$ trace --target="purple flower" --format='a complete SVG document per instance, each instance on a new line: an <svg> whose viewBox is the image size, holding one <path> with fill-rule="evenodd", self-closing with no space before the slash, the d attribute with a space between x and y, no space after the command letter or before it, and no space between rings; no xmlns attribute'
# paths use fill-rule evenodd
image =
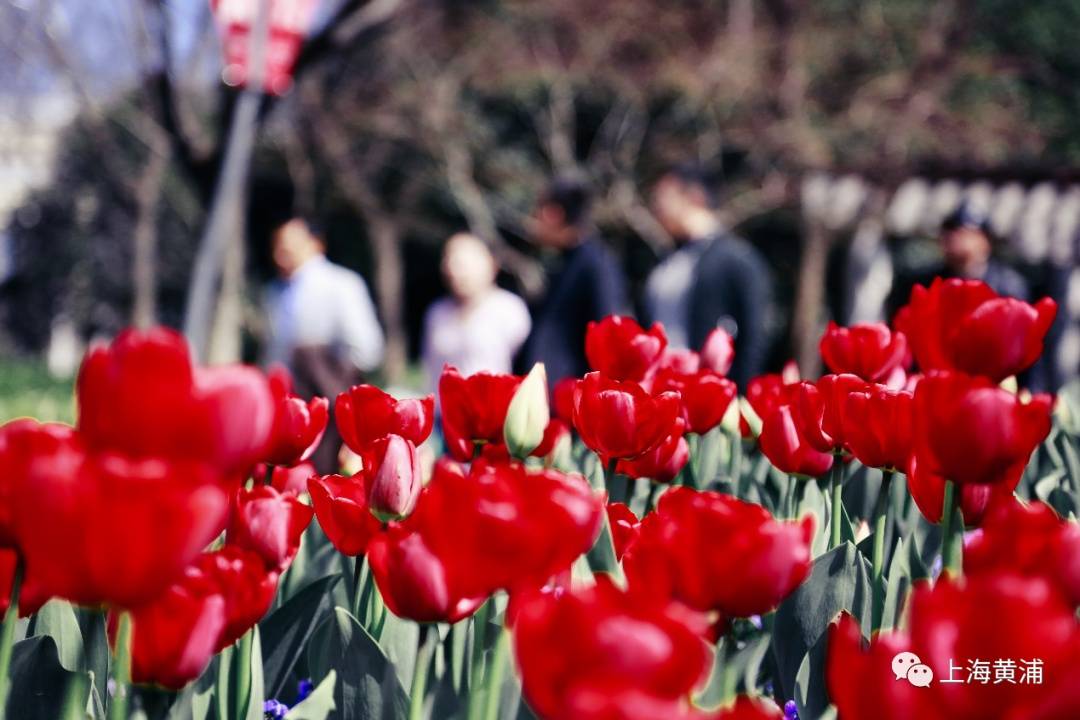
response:
<svg viewBox="0 0 1080 720"><path fill-rule="evenodd" d="M288 706L274 699L264 701L264 716L265 720L284 720L285 717L289 710Z"/></svg>

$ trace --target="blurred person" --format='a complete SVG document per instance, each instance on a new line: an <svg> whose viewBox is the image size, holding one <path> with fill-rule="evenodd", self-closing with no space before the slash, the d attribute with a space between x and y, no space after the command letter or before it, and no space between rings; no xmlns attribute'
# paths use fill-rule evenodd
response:
<svg viewBox="0 0 1080 720"><path fill-rule="evenodd" d="M423 326L422 359L430 387L435 387L445 364L453 365L467 376L480 371L511 373L513 359L529 334L531 321L527 306L521 298L495 284L498 267L486 243L474 235L459 232L448 239L443 250L441 270L450 294L435 301L426 312Z"/></svg>
<svg viewBox="0 0 1080 720"><path fill-rule="evenodd" d="M749 379L763 372L770 341L767 324L772 294L772 277L765 260L751 244L727 231L717 215L715 196L703 170L684 164L667 171L653 187L651 202L654 215L675 241L677 247L649 275L645 288L645 307L648 320L663 322L671 347L699 349L713 328L721 327L734 337L735 355L729 376L744 390Z"/></svg>
<svg viewBox="0 0 1080 720"><path fill-rule="evenodd" d="M1020 273L994 257L994 242L988 214L966 200L944 219L938 237L942 257L941 261L927 268L921 268L896 280L886 308L890 319L907 303L915 283L929 286L935 277L974 279L984 281L999 294L1027 301L1031 299L1029 285Z"/></svg>
<svg viewBox="0 0 1080 720"><path fill-rule="evenodd" d="M381 363L385 340L367 287L360 274L327 260L325 243L319 229L303 218L293 218L277 227L272 234L272 258L279 275L268 287L266 297L269 334L265 360L268 364L282 364L291 371L297 395L305 397L319 395L329 398L332 408L336 395L356 383ZM337 472L337 456L341 441L331 420L324 440L311 460L321 473Z"/></svg>
<svg viewBox="0 0 1080 720"><path fill-rule="evenodd" d="M519 370L525 371L535 362L544 362L551 385L566 377L579 377L589 370L584 350L587 323L612 314L629 312L629 304L623 271L617 260L594 233L590 223L591 195L588 186L582 181L568 177L554 180L539 199L530 223L531 240L542 248L554 252L557 257L554 268L549 277L546 295L533 311L533 327L519 360Z"/></svg>
<svg viewBox="0 0 1080 720"><path fill-rule="evenodd" d="M1029 302L1033 299L1029 283L1017 270L995 257L995 239L987 211L965 200L943 220L938 237L941 258L940 262L897 277L886 304L887 318L892 319L898 310L908 303L914 285L919 284L929 287L935 277L982 280L999 294ZM1019 381L1022 386L1036 392L1056 389L1062 382L1055 377L1053 360L1062 329L1062 317L1060 313L1046 339L1046 350L1034 366L1020 375Z"/></svg>

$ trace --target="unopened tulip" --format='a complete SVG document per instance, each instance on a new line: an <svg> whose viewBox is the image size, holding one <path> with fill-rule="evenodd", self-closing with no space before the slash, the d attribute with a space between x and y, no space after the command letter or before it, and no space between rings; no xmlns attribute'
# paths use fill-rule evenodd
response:
<svg viewBox="0 0 1080 720"><path fill-rule="evenodd" d="M517 388L508 406L503 433L505 444L511 456L521 459L527 457L542 443L550 418L546 372L542 363L536 363Z"/></svg>
<svg viewBox="0 0 1080 720"><path fill-rule="evenodd" d="M364 472L367 477L368 495L368 506L372 514L383 522L404 517L412 512L422 487L422 476L416 447L409 441L397 435L390 435L372 445L371 450L364 455L365 468Z"/></svg>
<svg viewBox="0 0 1080 720"><path fill-rule="evenodd" d="M625 381L641 381L652 367L658 362L668 342L662 325L656 323L647 331L630 317L611 315L598 322L589 322L586 330L585 347L586 357L591 368L614 380Z"/></svg>
<svg viewBox="0 0 1080 720"><path fill-rule="evenodd" d="M313 453L324 435L329 416L329 404L326 398L316 397L306 401L292 394L292 381L285 368L275 368L268 375L276 406L276 411L270 444L265 457L267 463L280 466L293 466L308 459Z"/></svg>
<svg viewBox="0 0 1080 720"><path fill-rule="evenodd" d="M700 353L702 365L706 368L725 376L729 372L734 359L734 341L730 334L722 328L716 328L707 336Z"/></svg>
<svg viewBox="0 0 1080 720"><path fill-rule="evenodd" d="M653 396L636 383L611 380L596 371L587 375L576 387L574 424L586 445L600 455L606 464L614 459L630 459L640 456L671 435L675 421L681 411L680 396L673 392L661 392Z"/></svg>
<svg viewBox="0 0 1080 720"><path fill-rule="evenodd" d="M335 420L345 444L355 452L361 453L372 443L389 435L398 435L417 445L422 444L431 433L434 417L434 397L430 395L420 398L396 399L373 385L357 385L338 395L335 404Z"/></svg>
<svg viewBox="0 0 1080 720"><path fill-rule="evenodd" d="M720 424L729 406L737 394L737 388L734 382L711 370L705 370L687 374L678 373L670 370L659 371L651 384L653 392L671 391L680 393L682 412L682 416L686 423L687 431L703 435Z"/></svg>
<svg viewBox="0 0 1080 720"><path fill-rule="evenodd" d="M914 287L909 304L897 315L896 326L907 335L913 354L922 371L951 370L987 377L996 383L1031 367L1043 351L1045 337L1057 313L1055 300L1045 298L1032 305L1014 298L1000 297L984 281L936 278L928 289L918 284Z"/></svg>
<svg viewBox="0 0 1080 720"><path fill-rule="evenodd" d="M291 561L298 551L301 538L312 518L313 510L291 493L283 493L271 486L257 485L250 490L242 488L237 490L233 504L227 534L228 544L254 551L262 558L268 568L283 570Z"/></svg>
<svg viewBox="0 0 1080 720"><path fill-rule="evenodd" d="M838 374L847 373L856 375L866 382L884 382L903 362L907 353L907 342L903 333L892 331L883 323L859 324L848 327L842 327L830 322L820 342L821 357L831 371Z"/></svg>

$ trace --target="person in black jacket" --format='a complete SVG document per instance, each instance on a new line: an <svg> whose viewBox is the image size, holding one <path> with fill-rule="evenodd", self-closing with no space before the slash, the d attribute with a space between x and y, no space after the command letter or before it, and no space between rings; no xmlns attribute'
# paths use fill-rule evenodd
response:
<svg viewBox="0 0 1080 720"><path fill-rule="evenodd" d="M770 341L767 323L772 294L772 277L766 262L757 250L746 241L726 231L717 217L714 194L704 173L691 166L679 166L665 173L655 185L651 196L654 215L676 242L677 248L654 269L646 282L644 305L649 320L663 322L672 347L698 349L712 330L721 326L734 337L735 357L729 376L744 390L749 379L763 372Z"/></svg>
<svg viewBox="0 0 1080 720"><path fill-rule="evenodd" d="M575 179L563 178L553 181L538 201L531 223L531 240L554 255L545 295L532 310L533 322L532 330L519 357L518 370L525 371L536 362L544 362L551 385L566 377L579 377L589 370L584 352L586 325L611 314L625 313L629 307L625 279L620 265L600 239L591 232L590 217L591 196L586 183Z"/></svg>

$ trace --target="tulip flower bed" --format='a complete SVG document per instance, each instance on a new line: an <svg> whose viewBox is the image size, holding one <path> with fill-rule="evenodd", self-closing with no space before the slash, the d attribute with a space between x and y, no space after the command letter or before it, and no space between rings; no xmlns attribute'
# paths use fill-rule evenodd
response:
<svg viewBox="0 0 1080 720"><path fill-rule="evenodd" d="M78 377L76 427L19 419L0 428L0 583L6 611L0 642L0 710L9 719L438 719L663 720L1000 718L1022 720L1080 717L1080 442L1076 403L1007 388L1038 359L1056 307L998 297L982 283L952 280L917 288L895 325L829 326L820 345L829 374L810 382L792 371L755 378L741 396L726 375L733 356L732 338L717 330L699 352L668 349L664 330L614 316L589 326L585 350L593 372L549 388L540 365L524 377L443 371L437 398L398 399L370 385L355 386L335 399L333 421L358 460L353 474L319 476L307 462L329 422L329 399L295 397L286 374L236 366L193 368L183 338L165 329L133 330L88 353ZM445 455L425 461L430 446L444 446Z"/></svg>

